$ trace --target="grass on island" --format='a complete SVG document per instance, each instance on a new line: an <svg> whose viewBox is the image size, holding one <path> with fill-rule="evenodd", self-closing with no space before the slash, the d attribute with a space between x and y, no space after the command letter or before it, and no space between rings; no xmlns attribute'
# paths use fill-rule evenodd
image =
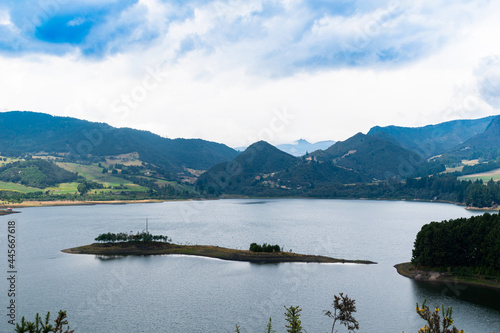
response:
<svg viewBox="0 0 500 333"><path fill-rule="evenodd" d="M488 277L477 275L469 277L459 276L446 272L435 270L426 270L418 269L410 262L398 264L394 266L399 274L414 280L435 283L457 283L467 285L483 287L494 289L500 289L500 280L497 278Z"/></svg>
<svg viewBox="0 0 500 333"><path fill-rule="evenodd" d="M207 245L180 245L161 242L121 242L119 243L96 243L64 250L61 252L76 254L111 255L111 256L122 255L157 255L176 254L202 256L227 260L261 263L298 262L333 263L375 264L375 262L363 260L351 260L339 259L322 256L308 255L286 252L269 253L265 252L252 252L248 250L239 250Z"/></svg>

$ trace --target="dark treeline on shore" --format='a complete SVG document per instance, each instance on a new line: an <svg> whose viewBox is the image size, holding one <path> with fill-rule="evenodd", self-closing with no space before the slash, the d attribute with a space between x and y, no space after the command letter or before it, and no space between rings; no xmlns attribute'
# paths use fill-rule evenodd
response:
<svg viewBox="0 0 500 333"><path fill-rule="evenodd" d="M361 198L368 199L423 200L428 201L439 201L456 203L478 208L493 207L500 204L500 184L493 181L485 183L481 180L474 181L458 180L456 176L447 174L417 178L409 178L404 181L393 179L384 182L356 184L344 184L336 183L315 187L314 183L309 189L284 189L272 187L250 187L243 189L241 194L253 197L301 197L308 198L357 199Z"/></svg>
<svg viewBox="0 0 500 333"><path fill-rule="evenodd" d="M462 218L439 222L434 222L424 225L417 235L414 246L412 261L414 265L434 268L451 269L452 273L460 275L480 274L494 277L500 275L500 215L487 213L483 215L466 218Z"/></svg>

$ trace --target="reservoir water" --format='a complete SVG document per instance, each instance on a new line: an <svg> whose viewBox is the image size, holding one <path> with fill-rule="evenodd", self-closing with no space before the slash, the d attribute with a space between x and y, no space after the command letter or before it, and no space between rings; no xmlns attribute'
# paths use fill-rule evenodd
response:
<svg viewBox="0 0 500 333"><path fill-rule="evenodd" d="M399 275L392 265L410 260L414 239L422 225L430 222L479 214L454 205L435 203L384 201L283 199L258 200L230 200L137 204L23 208L21 214L0 217L0 230L2 285L0 332L14 332L13 327L7 323L7 220L16 220L16 248L17 252L16 315L33 319L36 313L45 314L48 310L55 315L60 308L66 310L71 328L77 333L98 332L234 332L236 323L242 327L242 332L263 332L270 316L277 332L285 332L284 306L302 306L302 325L309 333L331 331L331 322L323 313L331 308L333 296L341 292L356 300L357 310L355 317L360 323L360 332L416 332L425 324L414 311L416 301L421 303L426 299L429 306L452 306L456 326L468 333L500 333L500 292L456 284L436 285L421 284ZM156 256L101 258L91 255L73 255L61 253L63 249L92 243L97 234L108 232L135 232L144 230L147 218L150 233L167 235L180 244L204 244L247 249L251 242L278 244L297 253L316 254L348 259L365 259L375 261L378 265L316 264L254 264L185 256Z"/></svg>

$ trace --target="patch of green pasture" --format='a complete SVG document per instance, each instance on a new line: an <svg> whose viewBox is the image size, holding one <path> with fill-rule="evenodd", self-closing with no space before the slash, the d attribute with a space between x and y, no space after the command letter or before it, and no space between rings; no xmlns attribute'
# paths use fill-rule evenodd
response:
<svg viewBox="0 0 500 333"><path fill-rule="evenodd" d="M102 169L96 165L84 165L72 163L62 162L57 162L56 164L61 167L67 170L72 172L76 172L80 175L84 177L88 180L102 183L108 186L116 187L121 184L125 185L130 182L124 179L108 173L103 174Z"/></svg>
<svg viewBox="0 0 500 333"><path fill-rule="evenodd" d="M153 178L144 176L140 176L140 178L148 179L152 179L155 180L155 183L160 186L170 185L177 189L178 190L183 191L194 192L194 186L187 185L183 184L180 184L174 181L168 181L166 180Z"/></svg>
<svg viewBox="0 0 500 333"><path fill-rule="evenodd" d="M44 191L47 189L42 189L30 187L20 184L16 183L6 182L0 181L0 190L4 190L15 191L23 193L28 193L33 192Z"/></svg>
<svg viewBox="0 0 500 333"><path fill-rule="evenodd" d="M0 156L0 166L2 166L9 163L13 162L20 161L20 159L8 157ZM6 158L6 160L3 159Z"/></svg>
<svg viewBox="0 0 500 333"><path fill-rule="evenodd" d="M456 178L459 180L471 181L482 180L483 182L487 182L492 179L495 181L500 181L500 174L488 174L486 175L473 175L463 176Z"/></svg>
<svg viewBox="0 0 500 333"><path fill-rule="evenodd" d="M45 190L49 190L57 194L64 194L73 193L77 192L77 188L78 184L77 182L72 182L70 183L62 183L57 186L48 188Z"/></svg>

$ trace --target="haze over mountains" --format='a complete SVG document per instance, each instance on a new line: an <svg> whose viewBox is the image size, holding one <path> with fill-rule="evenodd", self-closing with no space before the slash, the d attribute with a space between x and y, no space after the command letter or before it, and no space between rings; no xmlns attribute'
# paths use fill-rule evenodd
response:
<svg viewBox="0 0 500 333"><path fill-rule="evenodd" d="M302 156L309 152L309 153L318 150L322 150L326 149L336 142L332 140L327 140L314 143L311 143L303 139L298 140L293 142L294 143L276 145L277 148L287 153L297 157ZM244 151L247 147L239 147L235 150Z"/></svg>

